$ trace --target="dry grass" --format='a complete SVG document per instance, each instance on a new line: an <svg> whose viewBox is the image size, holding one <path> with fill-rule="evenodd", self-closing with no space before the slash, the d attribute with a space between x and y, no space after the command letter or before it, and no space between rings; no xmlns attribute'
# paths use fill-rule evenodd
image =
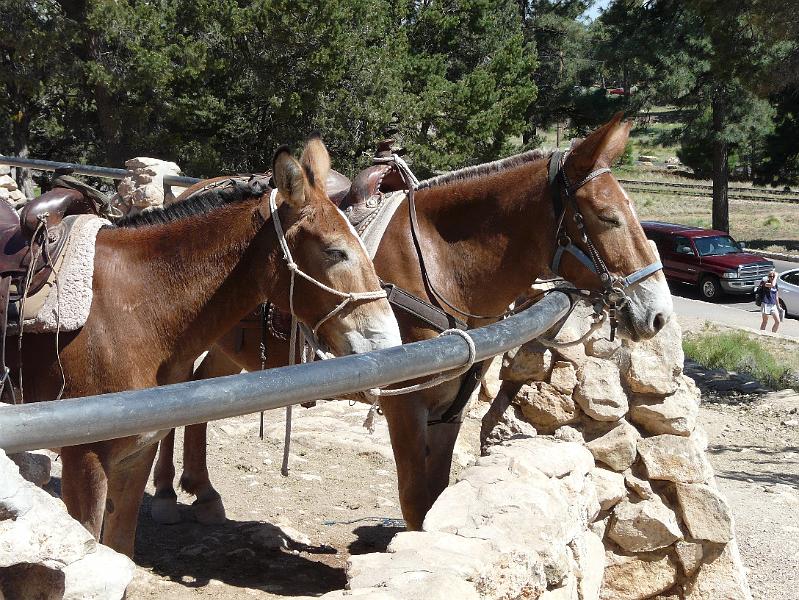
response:
<svg viewBox="0 0 799 600"><path fill-rule="evenodd" d="M737 240L746 242L749 247L764 250L799 252L799 205L779 202L740 200L730 200L730 221L731 233ZM634 200L640 220L658 220L702 227L711 227L711 198L704 198L630 191L629 195Z"/></svg>
<svg viewBox="0 0 799 600"><path fill-rule="evenodd" d="M788 387L799 388L799 362L797 351L799 344L791 341L761 336L744 331L719 328L707 324L703 331L684 335L683 346L686 356L707 368L722 368L726 370L749 374L759 381L775 389L780 389Z"/></svg>

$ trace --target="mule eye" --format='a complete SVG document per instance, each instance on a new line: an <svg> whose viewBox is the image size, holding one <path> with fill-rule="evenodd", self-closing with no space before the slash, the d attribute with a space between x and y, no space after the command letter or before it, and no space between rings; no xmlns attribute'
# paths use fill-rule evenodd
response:
<svg viewBox="0 0 799 600"><path fill-rule="evenodd" d="M347 261L348 257L347 253L343 250L331 248L325 250L326 255L332 262L342 262Z"/></svg>
<svg viewBox="0 0 799 600"><path fill-rule="evenodd" d="M605 215L599 214L597 216L599 220L612 226L617 227L621 226L621 222L620 219L612 215Z"/></svg>

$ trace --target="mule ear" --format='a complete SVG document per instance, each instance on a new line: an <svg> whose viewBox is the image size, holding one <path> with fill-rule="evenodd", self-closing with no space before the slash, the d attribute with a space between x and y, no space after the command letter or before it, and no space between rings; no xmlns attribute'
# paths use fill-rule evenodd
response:
<svg viewBox="0 0 799 600"><path fill-rule="evenodd" d="M329 154L323 142L319 133L312 133L306 142L305 148L300 160L309 182L313 186L323 191L326 191L326 181L331 168L331 162Z"/></svg>
<svg viewBox="0 0 799 600"><path fill-rule="evenodd" d="M573 161L576 167L581 170L591 170L595 165L610 166L623 154L632 125L632 121L622 122L623 112L617 112L612 120L593 132L572 150Z"/></svg>
<svg viewBox="0 0 799 600"><path fill-rule="evenodd" d="M273 161L273 174L278 190L286 201L296 208L302 207L306 203L305 192L305 179L303 174L303 170L300 164L292 155L287 146L282 146L276 151Z"/></svg>

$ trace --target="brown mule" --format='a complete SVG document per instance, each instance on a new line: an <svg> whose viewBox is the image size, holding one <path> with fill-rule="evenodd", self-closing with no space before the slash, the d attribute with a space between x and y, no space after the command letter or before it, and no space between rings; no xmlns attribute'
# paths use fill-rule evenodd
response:
<svg viewBox="0 0 799 600"><path fill-rule="evenodd" d="M549 276L556 255L560 275L580 288L602 291L605 283L573 254L556 254L560 215L549 184L548 161L539 154L526 153L516 157L438 177L421 184L416 194L419 231L428 276L441 296L468 314L499 315L539 277ZM574 217L575 207L581 214L585 232L614 281L638 274L642 277L626 287L627 302L619 311L620 334L635 340L653 337L672 315L671 297L653 249L643 233L632 203L608 168L622 153L631 127L618 116L574 146L563 161L564 180L580 183L564 203L564 231L584 255L591 251L582 239ZM448 484L453 447L460 428L460 422L430 424L447 411L459 389L458 380L416 393L381 400L389 428L397 468L402 511L409 529L421 529L426 512ZM446 309L446 305L424 282L410 229L407 202L396 211L374 259L380 277ZM222 375L241 368L258 369L258 330L245 330L241 341L235 332L226 333L211 350L197 377ZM210 483L204 461L205 451L204 426L187 427L181 483L187 491L215 501L215 517L224 515L220 499ZM159 497L172 494L172 449L163 445L154 476ZM404 312L396 312L405 343L434 337L438 332ZM283 343L270 338L269 368L285 364L287 351ZM469 327L487 325L492 319L468 318Z"/></svg>
<svg viewBox="0 0 799 600"><path fill-rule="evenodd" d="M76 397L159 385L189 380L196 357L268 297L288 310L289 275L270 210L270 193L240 197L228 203L201 197L189 203L136 216L97 235L92 307L86 324L80 331L61 335L60 357L66 382L64 397ZM326 196L324 186L330 158L320 140L310 140L299 163L283 148L274 158L274 174L278 189L276 214L282 223L288 246L299 268L320 282L341 292L368 293L381 289L372 264L352 230ZM62 497L70 513L99 540L119 551L132 555L139 506L160 438L167 434L168 430L61 449L63 466ZM318 336L338 355L400 344L399 331L388 302L383 299L354 302L321 325ZM61 382L52 335L27 335L24 339L25 399L40 401L55 399ZM298 277L293 303L300 320L312 327L342 301L340 297Z"/></svg>

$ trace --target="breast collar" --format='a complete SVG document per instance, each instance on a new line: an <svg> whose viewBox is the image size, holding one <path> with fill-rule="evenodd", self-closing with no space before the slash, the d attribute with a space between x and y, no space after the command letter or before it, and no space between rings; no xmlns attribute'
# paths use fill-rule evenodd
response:
<svg viewBox="0 0 799 600"><path fill-rule="evenodd" d="M614 277L608 268L586 232L583 216L579 209L574 195L577 190L600 175L611 172L607 167L594 170L575 184L571 184L565 172L564 164L567 153L556 151L550 157L548 173L548 179L557 226L556 233L556 247L550 268L553 273L560 275L559 271L560 263L564 253L568 252L589 270L598 276L603 289L595 295L597 301L594 305L594 310L598 315L606 311L610 317L611 339L614 340L617 324L617 311L630 301L626 291L630 287L663 268L662 262L658 260L624 277ZM573 213L573 220L580 236L580 241L587 250L588 254L572 242L566 230L565 219L567 207L563 199L564 195Z"/></svg>

